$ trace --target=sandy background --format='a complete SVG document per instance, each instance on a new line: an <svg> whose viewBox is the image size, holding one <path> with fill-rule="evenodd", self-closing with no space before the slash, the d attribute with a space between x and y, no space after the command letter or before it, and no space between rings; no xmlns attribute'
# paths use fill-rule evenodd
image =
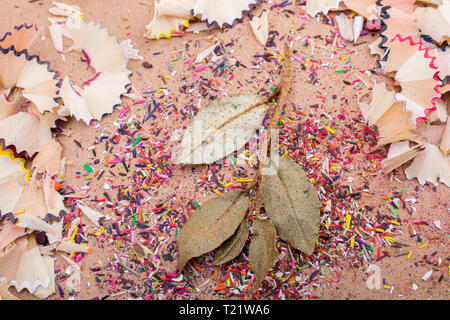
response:
<svg viewBox="0 0 450 320"><path fill-rule="evenodd" d="M372 262L362 259L359 247L349 248L348 239L336 240L344 235L340 227L333 231L322 226L320 247L336 256L331 261L320 254L307 260L298 252L290 253L285 243L279 241L280 259L263 284L258 297L264 299L338 299L448 299L449 288L448 211L449 189L443 185L419 185L416 180L408 181L401 170L396 170L394 175L383 175L377 168L377 160L370 161L362 152L350 154L353 145L370 153L371 137L362 137L364 125L356 103L357 97L366 94L376 80L390 80L366 71L377 66L366 45L375 38L370 34L361 37L356 46L347 43L330 58L330 40L336 31L334 27L317 22L297 13L293 5L271 8L275 3L262 5L269 10L270 29L275 47L263 48L253 35L247 18L232 29L216 30L156 41L144 38L145 28L153 16L153 1L68 1L79 6L85 15L85 20L99 23L120 41L130 38L144 60L129 62L132 86L150 101L161 102L161 106L148 121L143 121L148 113L143 104L132 105L132 100L125 98L117 110L128 104L131 110L121 119L116 111L91 127L72 119L63 125L64 134L58 136L69 164L66 169L65 185L77 190L76 194L84 198L84 204L94 205L105 214L124 220L129 209L133 215L142 210L148 219L145 223L155 231L149 249L164 257L149 257L149 268L144 271L133 253L132 243L148 241L135 231L135 238L124 241L111 240L111 235L94 235L98 231L84 219L86 234L95 252L82 258L82 287L74 299L120 299L135 298L162 299L206 299L249 298L244 295L233 296L233 290L215 290L218 283L227 283L229 269L243 267L245 276L244 285L251 283L246 258L242 254L233 262L219 268L211 267L209 254L196 260L200 268L190 267L184 273L189 282L171 282L160 276L175 273L178 278L174 254L174 235L184 219L195 207L192 202L204 203L217 188L211 173L225 184L232 182L235 170L228 159L224 166L174 166L164 161L176 146L174 139L198 107L206 104L211 96L247 93L262 94L279 81L279 69L273 58L267 61L255 55L267 53L278 58L286 34L293 38L293 47L308 56L313 55L315 62L293 61L294 78L284 118L283 132L295 134L295 127L305 131L305 123L310 120L333 129L336 133L329 141L341 146L340 155L344 160L353 158L349 164L337 165L338 179L331 193L334 199L344 185L361 192L362 196L340 199L342 208L373 206L372 210L362 209L366 218L372 221L398 220L400 226L392 225L390 230L394 240L410 246L401 248L373 242ZM59 71L61 76L70 75L78 84L94 75L77 53L65 54L66 61L55 51L47 30L51 1L8 1L1 1L0 35L24 22L36 24L42 32L30 50L50 62L53 69ZM129 157L130 171L123 174L117 167L105 165L105 155L125 157L133 150L129 146L137 137L134 131L143 138L143 147L151 149L161 174L148 192L141 192L142 181L133 179L135 172ZM215 39L221 42L232 79L213 72L214 63L208 60L208 69L199 73L202 81L195 81L185 62L212 44ZM319 174L323 160L335 158L323 142L307 150L316 160L307 160L308 174ZM106 143L98 141L100 136L110 136L120 122L131 123L140 120L141 126L129 125L112 151L104 152ZM367 267L370 262L380 267L383 284L380 290L366 289ZM416 203L409 202L394 215L388 206L395 193L406 189L402 199L415 199ZM139 208L133 207L133 199L117 198L128 186L133 194L145 193L145 200ZM87 163L96 171L104 169L105 173L99 180L82 167ZM166 215L155 214L155 209L164 203L174 210ZM104 191L112 198L114 208L96 200L105 198ZM242 166L251 178L256 172L245 161ZM63 297L58 291L48 299L66 299L71 296L66 292ZM308 36L313 38L316 45L312 53L311 45L305 46L305 40ZM303 261L307 268L292 267L292 259ZM345 219L329 214L336 225L343 225ZM115 268L120 260L132 271ZM428 270L434 270L427 282L421 279ZM55 269L64 270L64 262L58 259ZM352 229L365 224L362 219L352 223ZM17 296L27 299L35 298L23 291ZM410 237L409 225L421 236ZM383 257L376 261L378 247ZM437 220L441 222L441 230L433 224ZM311 65L317 74L311 79ZM143 67L143 61L151 64L152 68ZM349 85L342 81L361 81ZM346 74L334 72L346 68ZM187 117L180 113L181 108L186 110ZM64 290L64 281L56 282ZM261 7L252 12L259 15Z"/></svg>

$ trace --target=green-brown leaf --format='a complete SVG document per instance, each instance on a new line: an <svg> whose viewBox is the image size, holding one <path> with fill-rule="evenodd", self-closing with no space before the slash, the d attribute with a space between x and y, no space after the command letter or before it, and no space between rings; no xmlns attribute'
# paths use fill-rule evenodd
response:
<svg viewBox="0 0 450 320"><path fill-rule="evenodd" d="M201 109L195 116L186 129L175 159L175 163L191 164L212 163L225 157L236 150L244 146L257 130L261 128L264 117L269 107L264 101L259 100L259 97L254 95L242 95L240 96L225 96L212 101Z"/></svg>
<svg viewBox="0 0 450 320"><path fill-rule="evenodd" d="M248 219L244 219L241 223L238 228L232 236L224 242L223 242L221 246L216 249L214 258L212 262L214 265L218 265L223 264L232 260L241 252L243 247L244 247L245 243L248 238L249 230Z"/></svg>
<svg viewBox="0 0 450 320"><path fill-rule="evenodd" d="M251 268L255 275L254 290L257 290L264 279L268 271L274 264L278 257L278 252L276 248L276 228L270 220L266 219L260 219L258 218L253 221L252 227L253 233L249 248L249 260Z"/></svg>
<svg viewBox="0 0 450 320"><path fill-rule="evenodd" d="M248 196L244 193L238 190L232 190L219 196L213 200L209 201L198 209L193 212L188 220L181 229L176 241L178 256L177 260L180 272L186 264L191 258L200 256L215 249L219 246L227 239L232 236L244 218L248 208Z"/></svg>
<svg viewBox="0 0 450 320"><path fill-rule="evenodd" d="M263 200L266 212L270 219L275 225L280 238L290 243L291 246L309 255L313 253L318 236L320 217L320 203L315 189L303 170L292 160L286 158L280 157L279 167L276 174L264 176L263 188Z"/></svg>

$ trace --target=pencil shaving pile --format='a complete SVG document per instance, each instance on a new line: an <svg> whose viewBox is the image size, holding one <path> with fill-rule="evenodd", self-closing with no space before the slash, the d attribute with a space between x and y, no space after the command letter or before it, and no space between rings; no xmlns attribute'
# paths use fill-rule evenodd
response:
<svg viewBox="0 0 450 320"><path fill-rule="evenodd" d="M226 27L233 27L238 23L243 21L245 13L250 13L252 8L259 6L259 0L232 0L228 1L210 0L154 0L153 17L150 23L146 26L147 32L144 36L150 39L170 38L173 36L181 36L188 32L197 32L209 30L216 28L222 29ZM262 45L265 46L268 38L268 12L264 11L258 16L253 16L250 25L258 42Z"/></svg>
<svg viewBox="0 0 450 320"><path fill-rule="evenodd" d="M65 224L66 210L63 198L57 191L64 176L65 158L62 158L62 146L55 138L59 123L71 116L88 124L93 120L101 120L102 116L112 112L114 106L121 103L120 96L127 92L126 86L130 83L128 78L130 71L125 67L130 59L142 59L129 40L118 43L115 37L109 36L107 30L92 22L86 23L79 8L54 1L56 6L49 11L57 17L50 17L49 31L55 48L60 55L72 51L81 51L89 66L95 69L95 77L85 82L83 89L77 87L67 75L62 82L57 73L50 68L50 63L40 59L38 55L31 55L28 50L38 33L36 25L20 25L0 38L0 121L0 137L3 147L0 151L1 180L0 219L0 299L15 299L7 289L12 286L19 292L25 289L37 297L45 298L55 293L55 282L54 273L55 253L93 252L88 246L73 241L79 219ZM68 287L73 293L80 289L81 276L78 264L63 256L70 264ZM82 212L97 226L102 214L84 206ZM73 40L72 46L64 53L63 36Z"/></svg>

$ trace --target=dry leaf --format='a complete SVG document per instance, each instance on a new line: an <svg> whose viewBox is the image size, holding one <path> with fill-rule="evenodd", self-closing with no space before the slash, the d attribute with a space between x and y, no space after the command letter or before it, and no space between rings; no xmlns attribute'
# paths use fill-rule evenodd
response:
<svg viewBox="0 0 450 320"><path fill-rule="evenodd" d="M217 0L197 0L192 9L194 16L200 16L202 21L206 21L209 27L214 24L221 28L225 26L233 27L238 22L242 22L243 14L247 12L250 12L251 8L255 7L260 4L258 0L229 0L225 1Z"/></svg>
<svg viewBox="0 0 450 320"><path fill-rule="evenodd" d="M309 255L313 253L318 236L320 217L320 202L315 189L303 170L292 160L280 156L279 161L279 167L276 174L264 176L263 187L263 200L266 212L268 216L275 226L281 239L291 244L291 246Z"/></svg>
<svg viewBox="0 0 450 320"><path fill-rule="evenodd" d="M220 245L215 251L214 260L213 258L212 264L217 265L223 264L228 262L234 259L242 250L248 238L249 232L249 228L248 219L244 219L240 224L238 228L232 236Z"/></svg>
<svg viewBox="0 0 450 320"><path fill-rule="evenodd" d="M252 227L253 233L249 248L249 254L248 258L250 263L252 272L255 274L255 281L253 285L254 290L257 290L267 274L270 268L272 268L278 257L278 252L276 248L276 229L274 225L270 220L256 218L258 219L253 220Z"/></svg>
<svg viewBox="0 0 450 320"><path fill-rule="evenodd" d="M264 117L268 109L268 105L261 102L257 96L242 95L240 96L227 96L214 100L200 109L186 129L181 143L180 148L175 156L175 163L193 164L212 163L228 155L244 146L253 135L257 129L261 128Z"/></svg>
<svg viewBox="0 0 450 320"><path fill-rule="evenodd" d="M191 258L200 256L217 248L234 233L244 218L248 208L248 196L242 192L237 190L233 190L220 195L215 199L209 201L193 212L178 234L176 241L178 256L177 260L180 272L186 264Z"/></svg>
<svg viewBox="0 0 450 320"><path fill-rule="evenodd" d="M267 10L263 10L263 11L259 17L255 16L250 20L250 24L253 32L255 36L261 45L265 46L268 40L269 31L268 28L268 12Z"/></svg>
<svg viewBox="0 0 450 320"><path fill-rule="evenodd" d="M445 41L450 41L450 1L444 0L441 5L436 8L430 7L419 7L415 9L413 15L416 20L417 27L418 27L423 35L427 35L432 37L436 42L441 43Z"/></svg>

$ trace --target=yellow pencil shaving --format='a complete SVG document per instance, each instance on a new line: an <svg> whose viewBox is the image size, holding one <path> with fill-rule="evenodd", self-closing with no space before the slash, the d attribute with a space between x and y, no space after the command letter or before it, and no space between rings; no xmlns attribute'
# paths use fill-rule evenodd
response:
<svg viewBox="0 0 450 320"><path fill-rule="evenodd" d="M344 227L348 230L349 230L351 219L352 218L350 214L346 214L346 217L345 215L346 220L344 224Z"/></svg>
<svg viewBox="0 0 450 320"><path fill-rule="evenodd" d="M326 129L330 132L334 134L336 134L336 131L330 128L331 127L326 127Z"/></svg>
<svg viewBox="0 0 450 320"><path fill-rule="evenodd" d="M25 209L24 211L15 213L14 214L15 217L19 215L23 214L27 211Z"/></svg>
<svg viewBox="0 0 450 320"><path fill-rule="evenodd" d="M103 230L103 229L102 225L97 232L96 235L100 235Z"/></svg>
<svg viewBox="0 0 450 320"><path fill-rule="evenodd" d="M21 163L19 165L19 170L24 171L22 172L26 173L25 179L29 182L32 174L32 171L25 168L25 162L26 162L24 158L17 158L14 156L14 152L11 150L3 150L0 146L0 156L7 156L9 157L11 161L17 162Z"/></svg>
<svg viewBox="0 0 450 320"><path fill-rule="evenodd" d="M239 179L235 178L235 181L238 182L250 182L254 181L254 179L240 178Z"/></svg>
<svg viewBox="0 0 450 320"><path fill-rule="evenodd" d="M73 232L70 238L70 242L73 242L79 227L77 226Z"/></svg>

